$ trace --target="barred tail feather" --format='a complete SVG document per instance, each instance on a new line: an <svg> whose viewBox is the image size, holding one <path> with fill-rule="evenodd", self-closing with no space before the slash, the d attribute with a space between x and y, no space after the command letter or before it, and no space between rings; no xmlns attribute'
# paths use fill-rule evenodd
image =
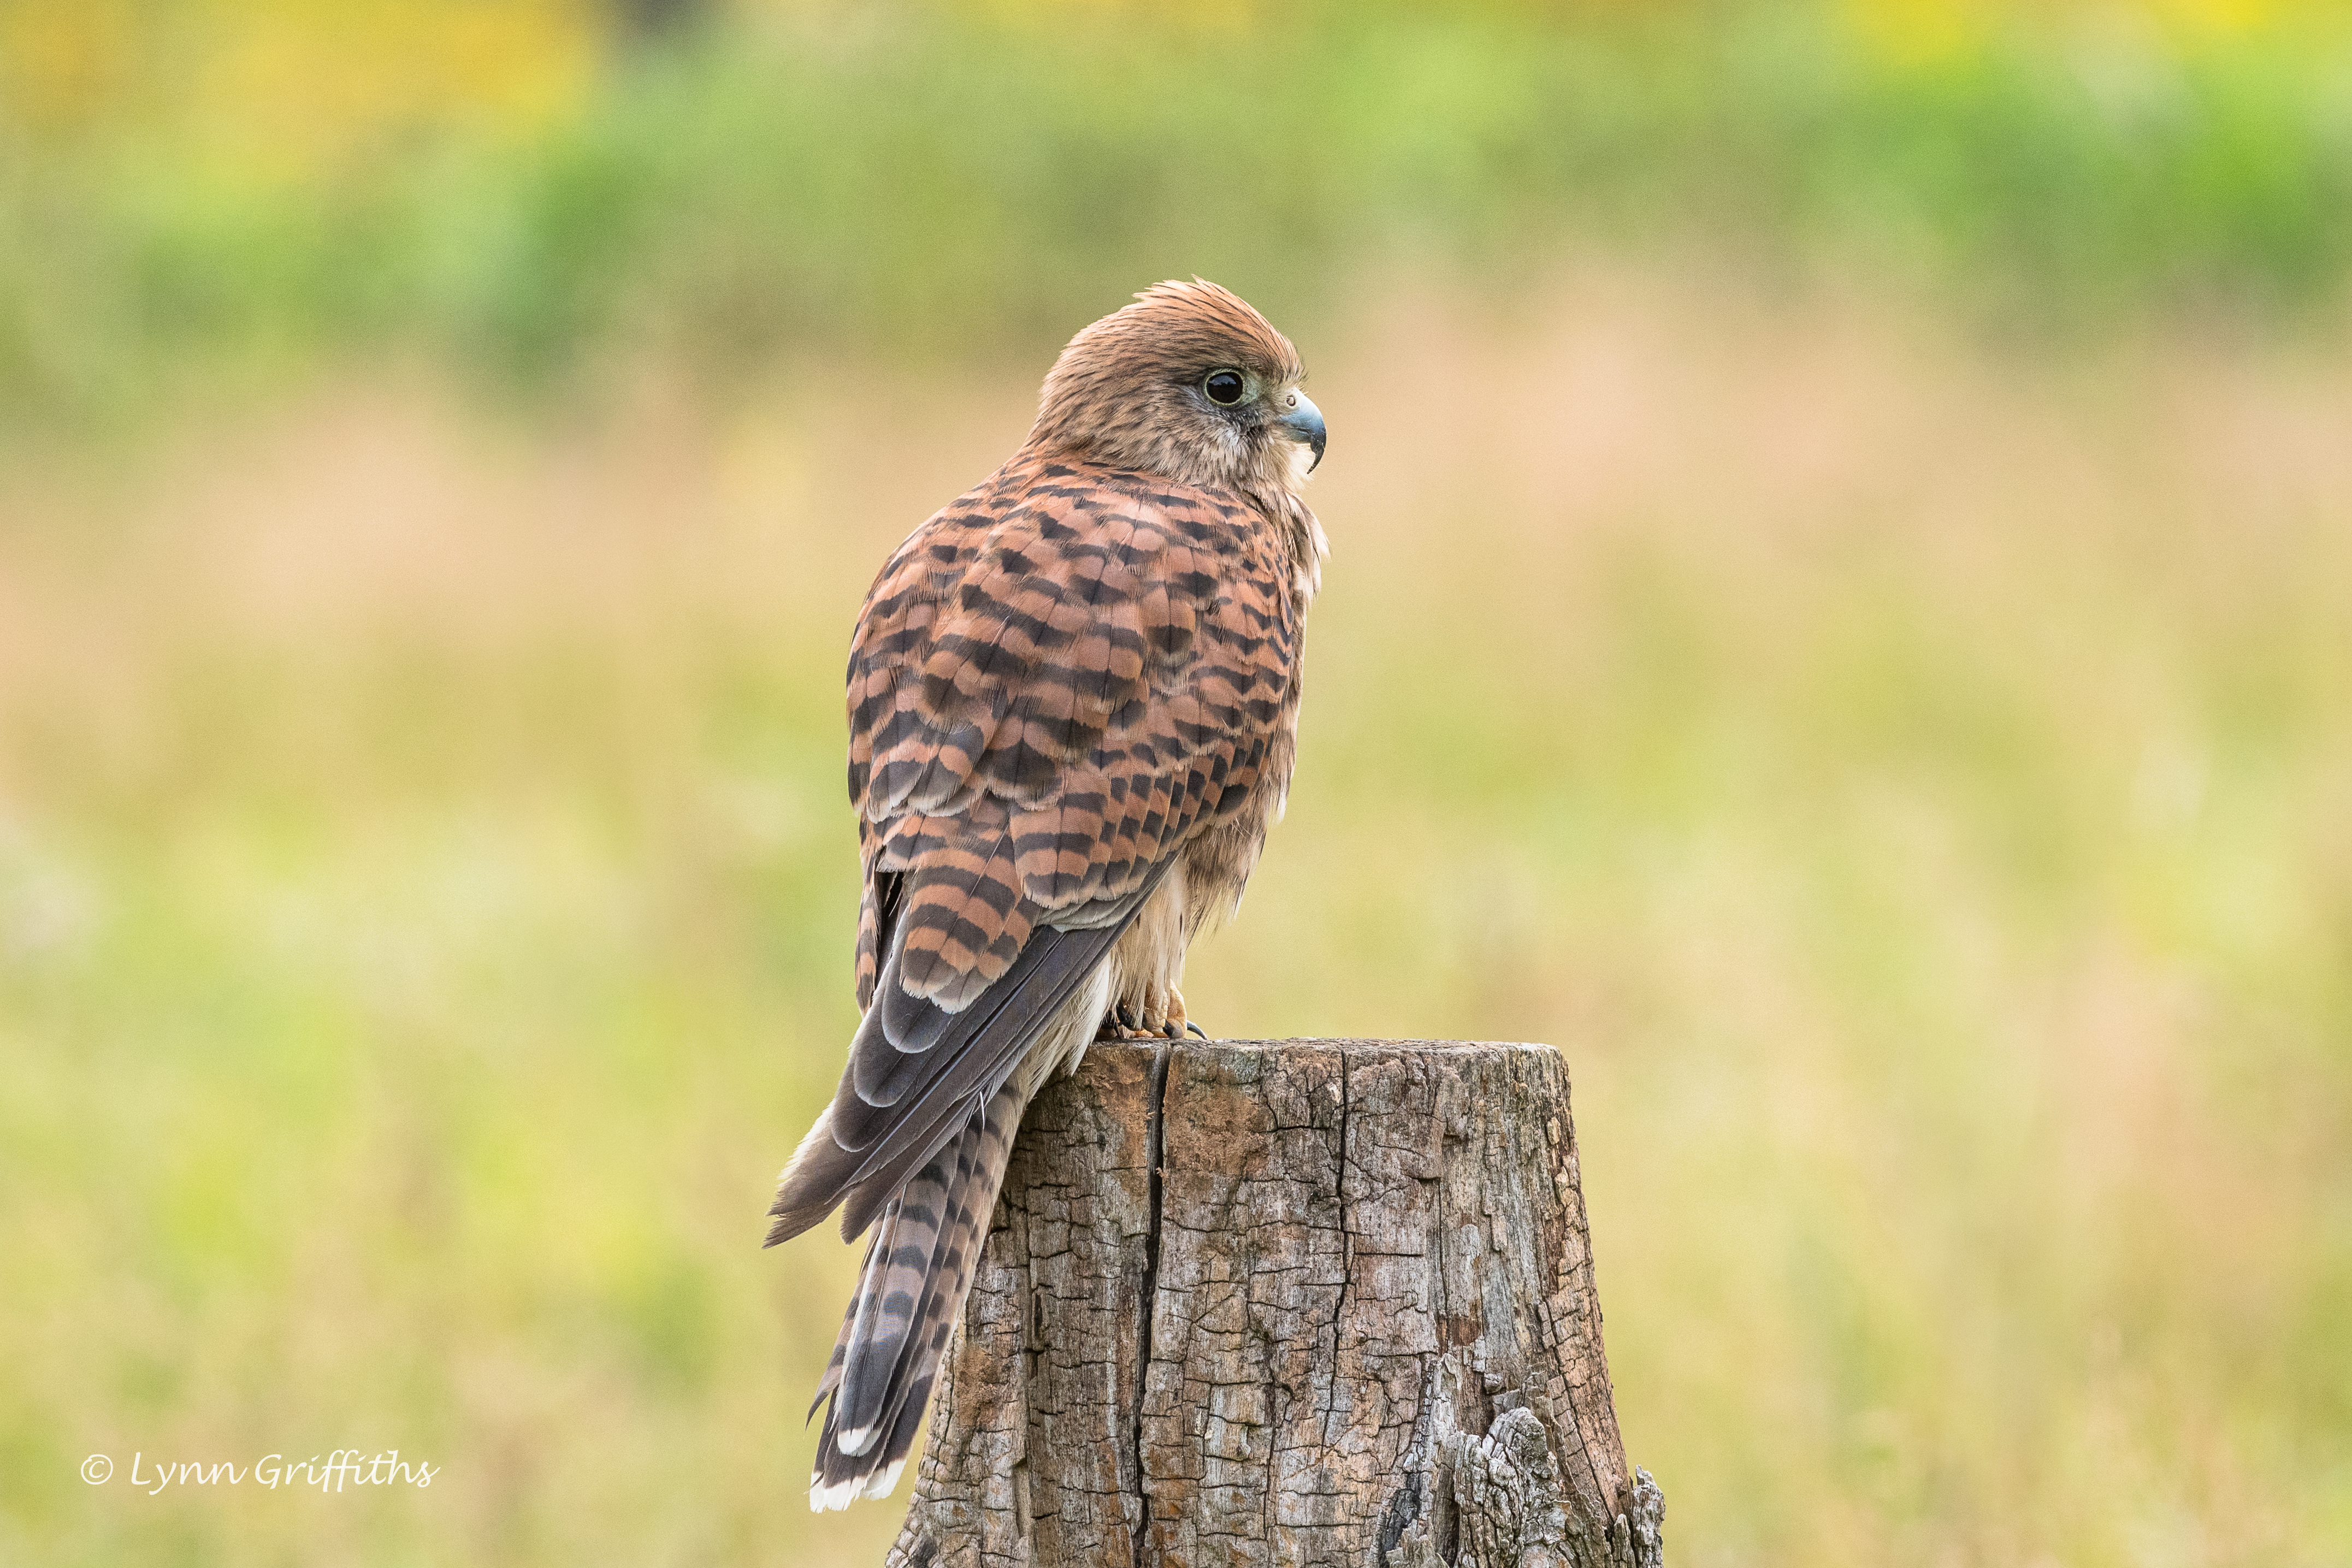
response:
<svg viewBox="0 0 2352 1568"><path fill-rule="evenodd" d="M1026 1093L1008 1084L974 1107L957 1134L908 1181L880 1218L820 1402L830 1397L811 1485L811 1504L818 1511L844 1507L859 1495L876 1499L890 1492L911 1450L944 1350L969 1291L988 1222L1004 1176Z"/></svg>
<svg viewBox="0 0 2352 1568"><path fill-rule="evenodd" d="M845 1314L825 1371L804 1418L804 1423L814 1417L840 1383L851 1333L856 1322L855 1301ZM860 1270L861 1281L873 1267L879 1237L879 1230L869 1241Z"/></svg>

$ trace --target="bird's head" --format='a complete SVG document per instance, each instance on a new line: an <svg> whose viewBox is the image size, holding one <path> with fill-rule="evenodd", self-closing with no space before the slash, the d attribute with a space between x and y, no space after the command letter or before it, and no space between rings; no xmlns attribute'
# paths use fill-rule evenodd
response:
<svg viewBox="0 0 2352 1568"><path fill-rule="evenodd" d="M1135 302L1089 325L1070 340L1046 378L1031 441L1113 465L1131 467L1193 485L1297 491L1325 450L1325 427L1318 410L1299 387L1305 370L1293 345L1246 302L1216 284L1197 280L1163 282L1138 295Z"/></svg>

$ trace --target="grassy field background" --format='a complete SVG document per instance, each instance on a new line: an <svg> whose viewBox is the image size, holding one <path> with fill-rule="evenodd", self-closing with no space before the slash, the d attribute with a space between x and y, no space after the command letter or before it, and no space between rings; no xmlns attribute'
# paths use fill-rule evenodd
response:
<svg viewBox="0 0 2352 1568"><path fill-rule="evenodd" d="M68 230L12 228L23 292L0 490L0 1562L38 1563L858 1563L877 1561L897 1507L811 1519L801 1413L829 1344L854 1259L824 1236L757 1249L772 1175L835 1080L847 1031L855 840L841 793L840 658L859 596L890 545L1017 443L1058 340L1153 277L1212 266L1298 336L1334 437L1313 496L1336 548L1313 627L1298 785L1235 930L1196 950L1187 996L1218 1030L1544 1039L1568 1056L1628 1448L1665 1486L1675 1562L2197 1568L2352 1562L2352 342L2341 321L2342 65L2319 18L2136 12L2123 45L2011 44L1999 13L1906 11L1738 35L1848 42L1775 76L1800 106L1885 101L1910 127L2067 125L2082 58L2171 62L2174 138L2122 137L2145 188L2109 170L2045 199L1964 138L1951 182L1839 160L1845 121L1703 94L1677 112L1790 173L1745 225L1724 228L1672 145L1597 183L1500 154L1405 183L1349 185L1377 157L1291 160L1349 73L1271 116L1189 244L1146 202L1114 225L1022 228L1045 191L1156 151L1175 110L1037 89L1063 47L1032 19L946 16L918 57L666 45L625 68L590 14L485 5L466 81L379 12L381 70L273 164L256 123L139 83L140 33L58 95L9 201L67 204ZM745 144L731 135L579 199L566 239L510 275L513 332L400 258L533 255L454 240L583 145L647 146L695 123L695 70L756 85L768 58L852 101L889 58L936 94L744 159L792 172L894 134L912 162L841 176L836 207L705 179ZM1486 61L1531 37L1641 105L1683 12L1602 24L1496 7L1456 27L1387 11L1365 54L1437 35L1468 72L1394 142L1456 150ZM963 187L921 205L888 182L943 147L977 47L1034 61L973 154L983 172L1039 160L971 260L938 246ZM342 1447L440 1466L425 1491L132 1488L131 1456L243 1463ZM346 314L305 290L343 244L393 277ZM321 14L289 4L241 12L299 69ZM2199 95L2261 59L2281 94L2233 120ZM1273 23L1241 7L1186 59L1244 61ZM464 188L374 232L346 223L391 191ZM2039 120L1979 112L1998 82L2041 81ZM1566 135L1548 90L1511 98L1539 149ZM1306 192L1328 219L1266 235L1250 225ZM2111 218L2221 212L2157 244ZM152 204L159 166L227 195ZM2220 168L2208 209L2181 204L2179 170ZM2020 235L2099 262L2044 267ZM1988 292L1969 258L2015 263Z"/></svg>

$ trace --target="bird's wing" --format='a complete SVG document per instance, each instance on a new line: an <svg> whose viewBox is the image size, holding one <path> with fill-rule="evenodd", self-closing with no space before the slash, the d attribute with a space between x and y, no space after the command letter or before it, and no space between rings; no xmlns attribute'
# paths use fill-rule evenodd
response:
<svg viewBox="0 0 2352 1568"><path fill-rule="evenodd" d="M1091 465L1030 457L1015 462L916 531L886 566L863 611L849 662L850 793L858 809L868 878L859 942L859 990L866 1009L834 1102L784 1176L771 1240L799 1233L845 1200L844 1234L855 1237L981 1111L1064 1002L1086 981L1186 840L1243 804L1269 760L1296 672L1299 628L1270 525L1243 499Z"/></svg>

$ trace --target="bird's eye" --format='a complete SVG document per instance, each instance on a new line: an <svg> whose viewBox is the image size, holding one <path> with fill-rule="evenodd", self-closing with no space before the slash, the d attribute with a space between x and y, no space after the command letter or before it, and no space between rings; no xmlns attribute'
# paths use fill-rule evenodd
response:
<svg viewBox="0 0 2352 1568"><path fill-rule="evenodd" d="M1212 402L1229 407L1241 402L1245 390L1245 382L1241 374L1232 370L1219 370L1210 373L1202 382L1202 391Z"/></svg>

